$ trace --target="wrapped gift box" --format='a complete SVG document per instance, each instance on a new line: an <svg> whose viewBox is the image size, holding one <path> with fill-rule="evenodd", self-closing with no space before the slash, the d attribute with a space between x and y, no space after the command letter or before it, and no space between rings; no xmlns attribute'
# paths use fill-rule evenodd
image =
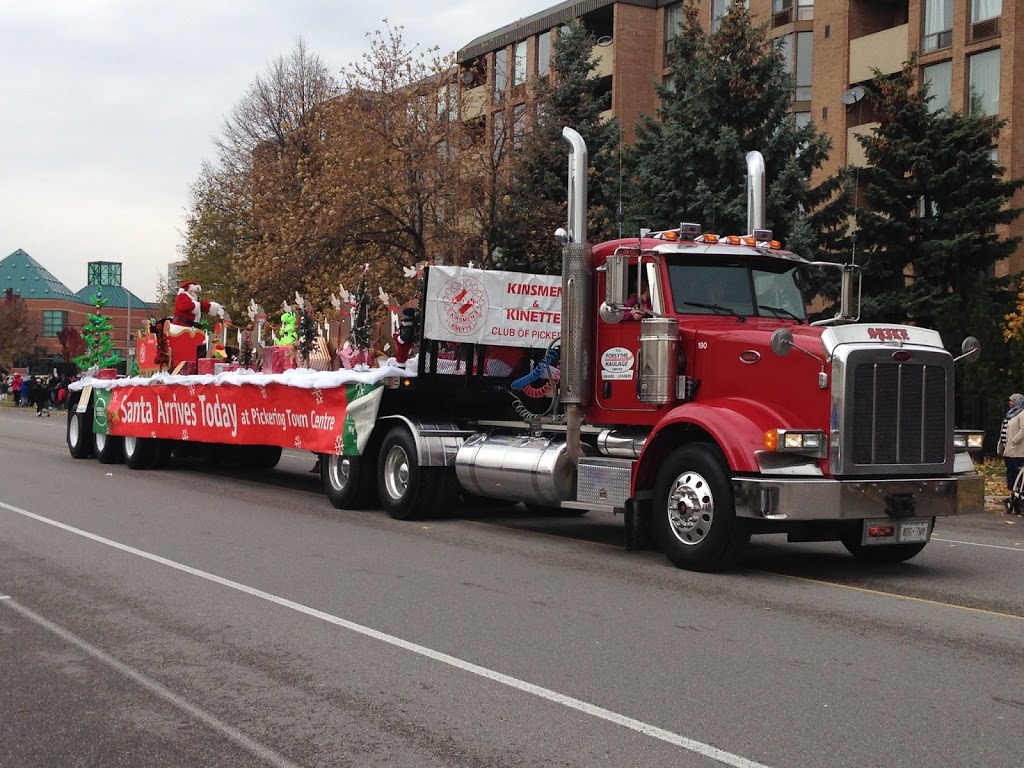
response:
<svg viewBox="0 0 1024 768"><path fill-rule="evenodd" d="M215 373L215 366L224 362L222 358L199 358L197 361L197 371L199 375L211 375Z"/></svg>
<svg viewBox="0 0 1024 768"><path fill-rule="evenodd" d="M290 346L275 346L271 347L265 347L263 353L263 373L280 373L295 367L294 352Z"/></svg>

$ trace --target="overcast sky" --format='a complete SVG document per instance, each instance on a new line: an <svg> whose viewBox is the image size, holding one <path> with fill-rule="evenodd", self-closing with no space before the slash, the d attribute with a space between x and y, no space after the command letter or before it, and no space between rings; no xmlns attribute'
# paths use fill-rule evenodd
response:
<svg viewBox="0 0 1024 768"><path fill-rule="evenodd" d="M212 138L220 133L224 118L271 61L290 53L299 37L335 74L369 48L366 34L385 25L403 26L406 42L455 52L475 38L557 4L559 0L257 0L0 0L0 259L21 247L75 292L85 285L87 261L122 261L124 286L144 300L153 300L168 263L178 260L189 185L196 179L203 161L215 158Z"/></svg>

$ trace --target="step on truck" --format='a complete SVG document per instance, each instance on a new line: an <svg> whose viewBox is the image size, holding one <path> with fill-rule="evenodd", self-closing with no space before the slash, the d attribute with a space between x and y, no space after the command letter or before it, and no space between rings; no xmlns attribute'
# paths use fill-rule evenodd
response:
<svg viewBox="0 0 1024 768"><path fill-rule="evenodd" d="M386 364L371 370L252 372L79 381L69 413L66 442L73 457L126 462L131 469L154 468L171 459L225 460L253 470L274 467L285 447L316 453L325 495L336 509L379 507L398 520L457 514L458 505L521 501L533 510L577 515L596 509L622 516L626 546L653 540L678 567L711 572L735 565L752 534L787 534L790 541L839 541L857 558L888 563L909 559L926 547L938 517L979 512L983 502L983 481L970 458L984 437L979 431L954 429L954 381L957 363L977 359L980 345L969 336L955 360L932 329L859 321L860 283L856 266L812 263L780 246L765 227L765 170L759 152L747 154L748 226L743 236L716 236L691 223L591 246L586 237L588 151L578 132L565 128L569 171L567 226L556 233L563 243L563 270L557 277L447 266L427 266L420 300L421 332L416 353L402 365ZM830 320L809 323L798 274L817 267L842 269L839 311Z"/></svg>

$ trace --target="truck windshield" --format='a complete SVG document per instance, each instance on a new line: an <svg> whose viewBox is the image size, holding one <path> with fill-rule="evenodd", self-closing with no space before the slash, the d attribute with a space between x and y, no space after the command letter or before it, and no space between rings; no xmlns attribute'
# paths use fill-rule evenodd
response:
<svg viewBox="0 0 1024 768"><path fill-rule="evenodd" d="M803 321L806 317L803 299L797 283L796 266L782 265L777 269L740 263L716 263L712 264L678 263L668 265L669 282L676 311L681 314L729 314L744 317L751 316L780 317Z"/></svg>

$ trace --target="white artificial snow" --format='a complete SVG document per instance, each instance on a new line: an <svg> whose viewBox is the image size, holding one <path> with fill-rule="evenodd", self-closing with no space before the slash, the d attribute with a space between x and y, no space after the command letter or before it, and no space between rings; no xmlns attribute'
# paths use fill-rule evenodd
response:
<svg viewBox="0 0 1024 768"><path fill-rule="evenodd" d="M167 373L156 373L151 376L110 379L101 379L86 377L71 383L69 389L76 391L90 385L95 389L110 389L129 386L158 386L163 385L186 386L206 385L225 386L262 386L276 384L303 389L325 389L339 387L351 383L375 384L386 378L407 378L416 376L416 367L410 364L409 369L392 364L390 359L384 366L365 370L345 369L334 371L318 371L306 368L290 369L278 374L269 374L243 369L215 374L193 375L174 375Z"/></svg>

